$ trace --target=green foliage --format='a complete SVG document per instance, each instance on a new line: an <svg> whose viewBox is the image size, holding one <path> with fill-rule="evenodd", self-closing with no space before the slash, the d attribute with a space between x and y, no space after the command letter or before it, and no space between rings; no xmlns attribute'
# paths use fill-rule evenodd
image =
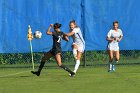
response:
<svg viewBox="0 0 140 93"><path fill-rule="evenodd" d="M87 51L86 54L86 61L104 61L108 60L108 55L106 51Z"/></svg>
<svg viewBox="0 0 140 93"><path fill-rule="evenodd" d="M119 52L125 57L138 58L140 58L140 51L138 50L130 50L132 51L128 50L123 50Z"/></svg>
<svg viewBox="0 0 140 93"><path fill-rule="evenodd" d="M31 64L32 60L30 59L32 58L30 53L10 53L6 54L0 54L0 64ZM83 57L86 57L86 62L104 62L108 61L108 55L107 51L86 51L86 56L83 55L81 59L83 59L80 61L84 61L85 58ZM120 50L121 60L126 62L127 64L126 60L137 59L139 60L140 58L140 51L128 50L123 51L125 50L121 51ZM75 61L73 56L72 52L62 52L61 56L62 58L62 62L73 62ZM34 57L34 61L35 63L39 63L42 57L43 57L43 53L33 53ZM54 58L53 57L51 58L46 62L50 63L54 63L56 62Z"/></svg>

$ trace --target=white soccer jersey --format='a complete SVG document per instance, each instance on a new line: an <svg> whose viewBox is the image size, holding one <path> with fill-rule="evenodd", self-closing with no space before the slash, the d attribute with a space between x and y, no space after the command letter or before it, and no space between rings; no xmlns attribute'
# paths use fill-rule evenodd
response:
<svg viewBox="0 0 140 93"><path fill-rule="evenodd" d="M71 31L75 33L74 34L72 37L73 37L73 44L76 44L78 47L78 51L83 52L85 47L85 42L82 35L81 31L79 27L77 27L75 28Z"/></svg>
<svg viewBox="0 0 140 93"><path fill-rule="evenodd" d="M121 38L119 37L123 36L123 34L121 30L122 29L118 29L117 33L116 31L112 29L108 32L107 37L114 38ZM113 41L108 43L108 50L112 50L117 51L119 50L119 46L117 40L115 40Z"/></svg>

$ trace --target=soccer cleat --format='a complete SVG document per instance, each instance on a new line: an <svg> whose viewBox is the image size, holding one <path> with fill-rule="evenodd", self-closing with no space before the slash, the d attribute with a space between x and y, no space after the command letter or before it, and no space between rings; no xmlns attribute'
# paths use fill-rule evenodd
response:
<svg viewBox="0 0 140 93"><path fill-rule="evenodd" d="M38 71L31 71L31 73L36 75L39 76L40 76L40 72Z"/></svg>
<svg viewBox="0 0 140 93"><path fill-rule="evenodd" d="M72 71L69 75L71 76L69 77L74 77L75 75L74 71L73 73Z"/></svg>
<svg viewBox="0 0 140 93"><path fill-rule="evenodd" d="M108 70L108 72L112 72L112 70Z"/></svg>

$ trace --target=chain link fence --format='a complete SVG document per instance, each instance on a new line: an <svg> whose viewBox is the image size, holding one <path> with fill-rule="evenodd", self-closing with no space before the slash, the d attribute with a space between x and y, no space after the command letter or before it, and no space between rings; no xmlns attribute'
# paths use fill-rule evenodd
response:
<svg viewBox="0 0 140 93"><path fill-rule="evenodd" d="M86 54L86 65L89 66L103 65L107 64L109 59L108 52L106 51L87 51ZM121 65L136 64L140 64L140 51L136 50L121 50L120 53L120 59L119 64Z"/></svg>
<svg viewBox="0 0 140 93"><path fill-rule="evenodd" d="M4 54L0 54L0 66L1 68L12 67L18 68L19 66L19 68L24 67L30 67L31 69L32 65L32 61L31 57L32 58L30 53L13 53L15 54L9 53L11 54L8 53ZM82 55L81 62L81 66L100 66L105 65L107 64L109 59L108 60L108 55L107 51L87 51ZM140 64L140 51L136 50L124 50L120 51L120 59L119 64L122 65L123 65ZM62 62L67 65L69 66L73 66L75 64L75 60L73 56L72 52L62 52L61 57L62 55ZM43 53L34 53L33 56L34 54L34 59L35 67L38 67L41 59L43 55ZM46 66L49 67L57 67L56 61L55 60L53 56L51 59L50 57L50 59L46 61Z"/></svg>

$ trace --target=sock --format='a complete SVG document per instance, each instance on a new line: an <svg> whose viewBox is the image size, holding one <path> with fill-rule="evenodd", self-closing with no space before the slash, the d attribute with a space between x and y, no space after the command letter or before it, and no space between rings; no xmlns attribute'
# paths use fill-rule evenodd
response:
<svg viewBox="0 0 140 93"><path fill-rule="evenodd" d="M112 66L113 66L111 61L110 63L109 61L109 70L112 70Z"/></svg>
<svg viewBox="0 0 140 93"><path fill-rule="evenodd" d="M112 70L115 71L115 63L113 63L112 66Z"/></svg>
<svg viewBox="0 0 140 93"><path fill-rule="evenodd" d="M73 54L75 59L77 59L77 49L73 49Z"/></svg>
<svg viewBox="0 0 140 93"><path fill-rule="evenodd" d="M67 71L67 72L72 73L72 71L66 66L62 64L60 67Z"/></svg>
<svg viewBox="0 0 140 93"><path fill-rule="evenodd" d="M118 63L118 61L115 62Z"/></svg>
<svg viewBox="0 0 140 93"><path fill-rule="evenodd" d="M41 61L38 71L39 72L41 72L42 68L44 67L45 61Z"/></svg>
<svg viewBox="0 0 140 93"><path fill-rule="evenodd" d="M78 69L80 64L80 60L76 60L75 68L74 69L75 74L76 73Z"/></svg>

